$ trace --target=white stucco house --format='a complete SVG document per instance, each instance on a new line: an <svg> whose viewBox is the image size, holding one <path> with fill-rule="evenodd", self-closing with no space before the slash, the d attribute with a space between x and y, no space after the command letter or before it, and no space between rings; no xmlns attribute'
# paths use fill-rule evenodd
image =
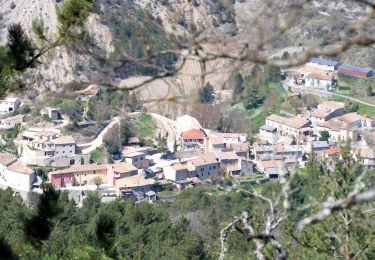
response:
<svg viewBox="0 0 375 260"><path fill-rule="evenodd" d="M8 112L12 112L17 111L21 104L21 100L19 98L13 97L8 97L0 101L0 112L4 112L2 113Z"/></svg>
<svg viewBox="0 0 375 260"><path fill-rule="evenodd" d="M33 132L27 131L22 134L22 145L20 150L21 158L21 162L28 165L48 166L59 167L68 167L66 166L85 164L89 162L89 154L81 154L74 139L70 136L63 136L58 133L50 131Z"/></svg>
<svg viewBox="0 0 375 260"><path fill-rule="evenodd" d="M34 171L30 168L25 166L19 162L15 156L8 153L0 153L0 184L5 185L3 186L9 187L17 191L27 191L31 190L32 186L36 179Z"/></svg>

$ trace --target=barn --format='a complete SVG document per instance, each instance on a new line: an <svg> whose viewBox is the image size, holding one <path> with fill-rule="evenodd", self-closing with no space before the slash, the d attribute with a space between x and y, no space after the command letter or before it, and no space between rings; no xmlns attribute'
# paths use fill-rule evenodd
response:
<svg viewBox="0 0 375 260"><path fill-rule="evenodd" d="M374 71L369 69L357 67L345 65L340 65L337 69L337 71L351 76L360 77L370 77L374 75Z"/></svg>
<svg viewBox="0 0 375 260"><path fill-rule="evenodd" d="M325 70L330 71L335 71L338 67L340 64L341 63L331 60L325 59L318 57L313 57L308 61L307 65L310 66Z"/></svg>

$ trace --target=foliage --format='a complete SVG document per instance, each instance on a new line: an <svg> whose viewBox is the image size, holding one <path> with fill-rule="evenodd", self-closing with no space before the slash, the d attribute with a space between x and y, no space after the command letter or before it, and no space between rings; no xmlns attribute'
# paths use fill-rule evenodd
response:
<svg viewBox="0 0 375 260"><path fill-rule="evenodd" d="M319 140L322 141L329 141L327 140L331 137L330 136L329 132L325 130L326 131L322 131L320 132L320 136Z"/></svg>
<svg viewBox="0 0 375 260"><path fill-rule="evenodd" d="M155 134L156 128L156 126L151 115L144 113L139 116L135 122L133 126L134 132L138 137L144 140L147 140L153 138Z"/></svg>
<svg viewBox="0 0 375 260"><path fill-rule="evenodd" d="M198 97L198 102L202 103L203 104L209 104L213 103L214 99L215 99L213 93L213 86L209 83L207 83L203 88L199 90Z"/></svg>
<svg viewBox="0 0 375 260"><path fill-rule="evenodd" d="M268 83L276 83L280 82L281 78L281 72L280 68L272 65L267 65L265 71L265 82Z"/></svg>
<svg viewBox="0 0 375 260"><path fill-rule="evenodd" d="M89 14L93 9L93 4L91 1L83 0L65 0L62 5L58 8L57 13L59 37L65 41L65 42L69 42L73 39L79 39L83 37L83 31L79 29L83 26Z"/></svg>

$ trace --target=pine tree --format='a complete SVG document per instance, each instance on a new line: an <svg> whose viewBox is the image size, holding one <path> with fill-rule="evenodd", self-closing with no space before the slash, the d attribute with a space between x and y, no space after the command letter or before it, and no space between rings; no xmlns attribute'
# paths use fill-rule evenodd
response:
<svg viewBox="0 0 375 260"><path fill-rule="evenodd" d="M207 104L211 104L214 100L215 99L213 95L213 88L211 84L209 83L207 83L199 92L199 96L198 100L200 103Z"/></svg>
<svg viewBox="0 0 375 260"><path fill-rule="evenodd" d="M258 107L258 106L262 104L263 98L259 96L258 91L258 86L254 84L251 84L247 86L246 90L246 94L245 105L246 109L254 109Z"/></svg>
<svg viewBox="0 0 375 260"><path fill-rule="evenodd" d="M233 94L234 96L238 96L242 94L244 90L243 80L243 76L239 72L234 75L232 81L233 79Z"/></svg>

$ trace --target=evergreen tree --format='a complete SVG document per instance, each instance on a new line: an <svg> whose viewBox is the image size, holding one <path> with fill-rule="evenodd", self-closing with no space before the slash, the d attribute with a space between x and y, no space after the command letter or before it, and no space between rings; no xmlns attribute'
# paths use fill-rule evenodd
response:
<svg viewBox="0 0 375 260"><path fill-rule="evenodd" d="M207 104L211 104L214 100L215 99L213 95L213 88L211 84L209 83L208 83L199 91L199 95L198 100L200 103Z"/></svg>
<svg viewBox="0 0 375 260"><path fill-rule="evenodd" d="M322 131L320 132L320 136L319 140L322 141L328 141L328 140L330 136L329 132L327 131Z"/></svg>
<svg viewBox="0 0 375 260"><path fill-rule="evenodd" d="M245 97L244 104L247 110L248 109L254 109L261 105L263 100L263 98L259 95L258 90L259 87L258 86L255 82L253 82L251 77L250 76L246 76L244 79L245 89Z"/></svg>
<svg viewBox="0 0 375 260"><path fill-rule="evenodd" d="M233 77L232 81L233 83L233 94L234 96L238 96L242 94L244 90L243 79L243 75L242 77L241 73L237 72Z"/></svg>
<svg viewBox="0 0 375 260"><path fill-rule="evenodd" d="M266 65L265 76L265 82L268 83L276 83L280 82L281 78L281 72L280 68L272 65L268 65L267 67Z"/></svg>

